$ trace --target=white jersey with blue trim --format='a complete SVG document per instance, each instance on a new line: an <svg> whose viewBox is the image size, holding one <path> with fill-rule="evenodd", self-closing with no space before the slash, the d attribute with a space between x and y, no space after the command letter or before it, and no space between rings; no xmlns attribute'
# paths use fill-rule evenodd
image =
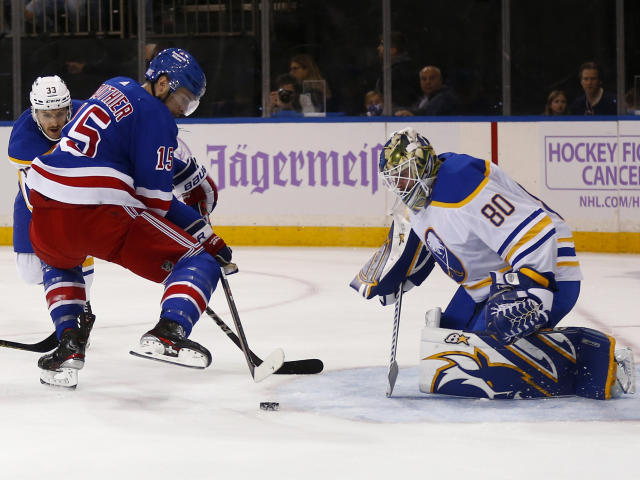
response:
<svg viewBox="0 0 640 480"><path fill-rule="evenodd" d="M425 244L446 274L463 286L475 302L485 301L491 284L490 271L516 270L526 266L542 273L553 273L557 281L576 281L582 279L570 228L560 216L514 181L495 164L463 154L446 153L438 156L443 162L437 175L430 204L419 212L411 214L412 228Z"/></svg>

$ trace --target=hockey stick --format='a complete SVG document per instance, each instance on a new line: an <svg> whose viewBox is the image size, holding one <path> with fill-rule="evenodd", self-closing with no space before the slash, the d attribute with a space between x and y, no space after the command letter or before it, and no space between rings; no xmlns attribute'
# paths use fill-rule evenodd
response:
<svg viewBox="0 0 640 480"><path fill-rule="evenodd" d="M268 356L261 364L257 366L249 353L250 351L230 287L225 272L225 268L221 268L221 276L220 280L225 294L238 335L240 347L244 354L251 374L255 382L260 382L280 368L284 362L284 353L281 349L277 349Z"/></svg>
<svg viewBox="0 0 640 480"><path fill-rule="evenodd" d="M42 353L46 353L56 348L59 342L55 331L53 333L43 340L34 344L30 344L15 342L7 340L0 340L0 347L3 347L21 350Z"/></svg>
<svg viewBox="0 0 640 480"><path fill-rule="evenodd" d="M399 292L395 303L394 320L392 340L390 360L388 371L388 384L386 392L387 397L391 396L395 385L398 374L398 365L396 361L396 353L398 337L400 319L403 289L402 283L399 288Z"/></svg>
<svg viewBox="0 0 640 480"><path fill-rule="evenodd" d="M318 359L304 359L300 360L285 361L282 367L273 374L284 374L288 375L297 374L316 374L322 372L324 366L322 360ZM233 342L238 348L242 349L240 341L238 337L227 325L220 316L215 313L210 307L207 307L206 312L222 330ZM253 351L249 350L248 352L254 364L257 366L261 365L263 362Z"/></svg>

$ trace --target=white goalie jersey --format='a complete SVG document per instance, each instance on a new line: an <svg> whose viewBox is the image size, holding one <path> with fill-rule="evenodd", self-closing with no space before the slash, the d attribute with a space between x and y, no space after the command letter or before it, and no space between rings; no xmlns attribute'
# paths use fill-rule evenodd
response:
<svg viewBox="0 0 640 480"><path fill-rule="evenodd" d="M491 282L488 272L516 270L526 266L538 272L553 273L557 281L573 281L582 279L570 228L560 216L510 178L497 166L487 161L461 154L447 153L438 156L443 160L433 190L432 200L428 207L411 214L412 229L431 251L433 257L447 275L461 285L477 303L487 299Z"/></svg>

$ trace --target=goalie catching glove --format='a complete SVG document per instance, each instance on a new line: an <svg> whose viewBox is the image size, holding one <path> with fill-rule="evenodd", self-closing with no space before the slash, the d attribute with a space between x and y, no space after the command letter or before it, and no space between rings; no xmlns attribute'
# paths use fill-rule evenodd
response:
<svg viewBox="0 0 640 480"><path fill-rule="evenodd" d="M204 166L198 165L194 157L189 157L186 162L176 161L176 168L177 172L174 178L174 189L180 195L184 203L196 209L203 216L208 216L213 210L217 204L218 194L216 184L208 174Z"/></svg>
<svg viewBox="0 0 640 480"><path fill-rule="evenodd" d="M350 286L356 290L367 300L377 296L383 306L395 303L399 288L402 283L404 293L423 282L434 267L434 261L430 253L410 227L409 223L403 214L396 214L385 242L365 265L351 282Z"/></svg>
<svg viewBox="0 0 640 480"><path fill-rule="evenodd" d="M519 339L531 334L548 325L549 318L553 301L553 292L556 288L552 273L541 274L530 268L523 268L519 270L504 273L496 272L491 272L492 284L489 297L485 306L485 314L487 325L487 330L497 338L502 344L509 344Z"/></svg>

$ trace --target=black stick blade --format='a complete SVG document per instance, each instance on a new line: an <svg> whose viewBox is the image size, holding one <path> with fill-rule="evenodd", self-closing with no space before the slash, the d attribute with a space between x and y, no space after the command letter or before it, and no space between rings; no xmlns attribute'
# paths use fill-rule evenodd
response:
<svg viewBox="0 0 640 480"><path fill-rule="evenodd" d="M278 375L298 375L317 374L323 371L324 365L320 359L302 359L304 360L285 361L281 368L274 373Z"/></svg>

